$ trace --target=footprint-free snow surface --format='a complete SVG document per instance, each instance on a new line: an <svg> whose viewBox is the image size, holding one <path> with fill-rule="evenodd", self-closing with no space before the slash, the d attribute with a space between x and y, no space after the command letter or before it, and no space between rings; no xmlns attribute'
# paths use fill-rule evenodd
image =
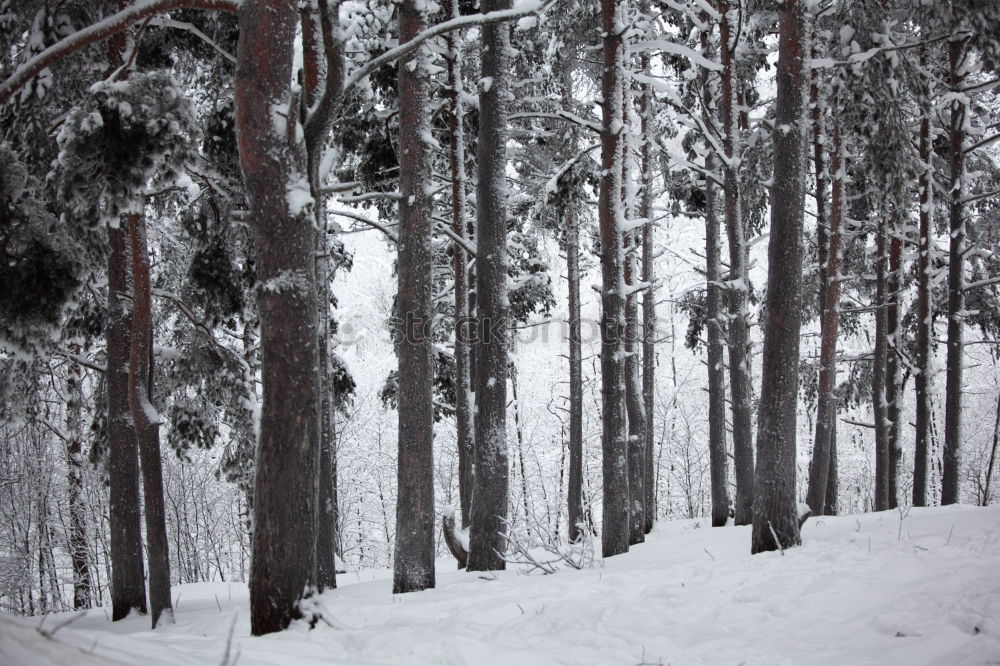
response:
<svg viewBox="0 0 1000 666"><path fill-rule="evenodd" d="M953 507L810 519L803 529L803 546L780 553L749 555L750 528L710 528L697 521L661 522L646 543L586 570L561 570L553 575L525 575L514 567L495 576L455 571L453 562L439 560L436 590L392 596L390 571L367 571L339 575L339 588L321 596L321 609L328 621L312 628L297 622L287 632L260 638L250 637L247 586L235 582L175 586L176 624L149 631L147 617L131 617L112 625L104 610L26 619L0 615L0 665L63 664L74 666L121 664L406 664L532 665L553 664L735 664L1000 664L1000 506L991 508Z"/></svg>

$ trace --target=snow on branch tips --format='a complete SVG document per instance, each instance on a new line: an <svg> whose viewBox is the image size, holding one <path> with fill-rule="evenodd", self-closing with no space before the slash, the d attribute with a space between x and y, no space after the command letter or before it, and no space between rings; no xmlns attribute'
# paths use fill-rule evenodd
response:
<svg viewBox="0 0 1000 666"><path fill-rule="evenodd" d="M384 65L396 61L414 51L429 40L456 30L494 23L504 22L530 15L543 14L556 0L528 0L509 9L457 17L428 28L409 41L389 50L355 70L348 76L339 94L340 98L353 87Z"/></svg>
<svg viewBox="0 0 1000 666"><path fill-rule="evenodd" d="M239 0L146 0L141 1L106 18L71 34L54 44L23 64L0 84L0 104L5 104L14 93L36 76L60 60L87 46L106 39L125 30L131 25L172 9L195 9L214 10L235 12L239 5Z"/></svg>

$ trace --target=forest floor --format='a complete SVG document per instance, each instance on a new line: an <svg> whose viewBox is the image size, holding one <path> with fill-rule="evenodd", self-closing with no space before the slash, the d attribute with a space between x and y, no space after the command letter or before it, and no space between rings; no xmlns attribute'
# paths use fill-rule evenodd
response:
<svg viewBox="0 0 1000 666"><path fill-rule="evenodd" d="M465 665L620 664L625 665L686 664L1000 664L1000 506L982 509L962 506L808 520L803 530L803 547L750 557L750 528L708 528L703 521L686 520L661 523L643 546L585 570L564 569L553 575L526 575L515 566L495 576L453 571L454 561L439 560L436 590L393 597L390 570L366 571L339 575L339 588L320 597L326 622L311 630L301 621L283 633L260 638L249 637L248 592L242 583L210 583L175 586L176 624L150 632L147 617L131 617L112 625L104 610L27 619L0 615L0 665L54 664L76 666L120 664L402 664Z"/></svg>

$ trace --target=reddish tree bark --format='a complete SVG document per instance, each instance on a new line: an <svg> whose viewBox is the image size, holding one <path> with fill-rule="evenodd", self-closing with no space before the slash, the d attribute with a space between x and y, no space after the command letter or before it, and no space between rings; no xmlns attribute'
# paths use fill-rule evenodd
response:
<svg viewBox="0 0 1000 666"><path fill-rule="evenodd" d="M503 554L506 550L504 534L507 530L509 476L506 431L509 319L507 292L507 191L506 174L507 108L510 97L509 68L510 39L508 26L491 24L482 27L482 85L480 89L478 155L476 303L478 310L478 339L476 343L475 476L473 491L468 569L474 571L505 569ZM481 7L484 12L509 9L511 0L483 0Z"/></svg>
<svg viewBox="0 0 1000 666"><path fill-rule="evenodd" d="M131 349L132 319L131 288L128 231L121 220L117 226L108 226L108 318L106 328L107 435L109 442L109 470L110 492L109 520L111 536L111 575L112 619L116 621L124 618L133 610L143 613L147 611L141 527L141 503L139 485L138 445L129 402L129 361ZM119 31L108 44L108 77L122 64L126 36ZM124 8L125 0L119 0L119 6Z"/></svg>
<svg viewBox="0 0 1000 666"><path fill-rule="evenodd" d="M124 216L128 221L132 275L132 324L128 382L130 411L134 425L139 452L143 486L149 578L149 597L152 625L154 629L161 621L171 625L174 621L170 592L169 546L167 538L159 434L160 418L151 401L153 344L152 311L150 288L150 265L144 214L130 212Z"/></svg>
<svg viewBox="0 0 1000 666"><path fill-rule="evenodd" d="M313 213L300 197L290 202L289 191L308 182L305 152L297 126L298 105L290 88L298 3L294 0L243 0L238 11L240 34L235 81L236 122L240 161L249 198L257 251L258 307L260 314L263 393L254 500L253 558L250 577L251 629L255 635L281 630L302 613L298 602L310 592L315 576L317 516L320 386L318 364Z"/></svg>
<svg viewBox="0 0 1000 666"><path fill-rule="evenodd" d="M604 558L629 551L628 447L625 405L625 370L624 355L625 323L624 265L622 251L621 161L623 157L624 141L621 133L623 120L622 93L624 70L623 18L621 0L601 0L601 24L603 44L601 158L602 172L598 209L601 249L602 288L601 343L603 494L602 551Z"/></svg>
<svg viewBox="0 0 1000 666"><path fill-rule="evenodd" d="M796 546L801 542L796 507L796 420L801 302L801 286L803 195L802 123L803 63L803 8L799 0L787 0L779 10L779 47L774 145L774 169L771 190L771 215L760 409L758 417L757 456L755 472L752 553Z"/></svg>
<svg viewBox="0 0 1000 666"><path fill-rule="evenodd" d="M402 322L402 334L397 343L399 366L399 387L398 492L394 557L394 593L403 593L435 587L434 554L433 429L433 340L430 333L433 315L432 296L431 204L427 185L430 172L430 155L424 138L430 134L428 107L428 87L425 70L426 53L421 48L399 62L400 124L399 128L400 164L400 228L398 250L398 314ZM405 43L427 26L425 12L418 0L406 0L399 8L400 39Z"/></svg>

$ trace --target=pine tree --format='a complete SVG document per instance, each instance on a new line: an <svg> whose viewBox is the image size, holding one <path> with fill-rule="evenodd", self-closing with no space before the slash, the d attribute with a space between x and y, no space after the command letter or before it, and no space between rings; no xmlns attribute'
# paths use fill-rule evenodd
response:
<svg viewBox="0 0 1000 666"><path fill-rule="evenodd" d="M408 58L401 60L399 68L400 132L400 226L397 269L399 290L397 304L401 330L398 336L399 378L398 406L399 422L398 490L394 560L394 593L417 591L435 586L434 560L433 415L432 381L433 377L432 301L431 202L428 198L430 163L426 138L430 133L425 52L419 48ZM414 0L401 5L399 19L400 39L409 41L426 26L426 14L421 5Z"/></svg>
<svg viewBox="0 0 1000 666"><path fill-rule="evenodd" d="M625 327L625 293L622 239L623 215L621 198L624 149L623 83L624 73L623 9L621 0L601 0L601 23L603 46L601 156L602 170L598 208L601 250L602 287L601 296L601 345L603 489L602 553L605 558L628 551L630 516L628 489L628 445L627 420L624 407L625 381L624 353Z"/></svg>
<svg viewBox="0 0 1000 666"><path fill-rule="evenodd" d="M798 546L800 539L795 493L796 461L796 420L801 299L802 228L804 199L803 174L803 76L804 6L797 0L788 0L779 11L779 48L774 146L774 171L771 188L771 219L765 323L755 477L752 553Z"/></svg>
<svg viewBox="0 0 1000 666"><path fill-rule="evenodd" d="M315 571L318 485L316 463L319 450L319 389L313 223L304 148L296 138L297 104L290 86L294 39L298 20L297 2L290 0L252 0L242 3L239 12L240 31L235 82L236 130L240 140L240 158L249 197L257 250L258 304L261 321L263 400L257 457L252 565L250 578L251 630L256 636L282 629L302 614L298 604L313 582ZM279 109L286 128L275 127L270 109Z"/></svg>
<svg viewBox="0 0 1000 666"><path fill-rule="evenodd" d="M506 433L509 321L509 301L507 295L507 193L506 170L507 109L511 93L508 68L510 47L509 28L501 24L482 26L482 79L480 84L479 107L476 273L477 328L475 386L475 478L471 508L470 549L467 567L472 571L505 569L504 559L509 477ZM508 9L511 5L509 0L484 0L481 6L484 12Z"/></svg>

